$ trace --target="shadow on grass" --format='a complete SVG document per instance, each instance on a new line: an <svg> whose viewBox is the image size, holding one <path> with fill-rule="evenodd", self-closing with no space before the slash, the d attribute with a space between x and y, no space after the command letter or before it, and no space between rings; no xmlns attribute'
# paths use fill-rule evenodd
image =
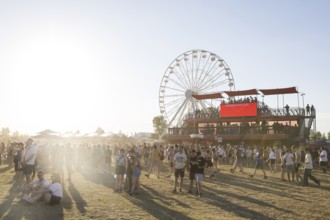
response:
<svg viewBox="0 0 330 220"><path fill-rule="evenodd" d="M14 167L7 166L5 167L0 168L0 173L2 173L6 172Z"/></svg>
<svg viewBox="0 0 330 220"><path fill-rule="evenodd" d="M4 218L4 214L8 212L13 204L14 199L19 196L19 194L15 189L14 185L13 184L9 190L9 194L5 197L4 202L1 203L0 208L0 216L2 220Z"/></svg>
<svg viewBox="0 0 330 220"><path fill-rule="evenodd" d="M113 174L101 172L93 171L89 171L91 172L80 172L85 179L92 182L97 184L101 184L106 187L114 189L115 185L115 179L113 175Z"/></svg>
<svg viewBox="0 0 330 220"><path fill-rule="evenodd" d="M75 186L72 182L70 178L69 180L69 187L68 185L69 192L76 205L76 206L80 213L86 213L86 209L87 203L82 197L78 190L77 190Z"/></svg>
<svg viewBox="0 0 330 220"><path fill-rule="evenodd" d="M10 207L10 211L2 218L0 218L6 220L19 219L26 219L30 220L43 219L51 219L62 220L64 219L64 215L62 205L60 205L50 206L40 201L36 204L32 206L26 206L22 204L15 204Z"/></svg>
<svg viewBox="0 0 330 220"><path fill-rule="evenodd" d="M204 186L204 189L207 189L207 194L212 196L213 199L218 200L218 199L221 195L233 198L250 203L264 207L271 208L275 209L279 211L289 213L294 213L291 211L286 210L277 207L264 201L247 196L241 195L234 193L226 191L213 189L209 187ZM208 195L207 197L209 197Z"/></svg>
<svg viewBox="0 0 330 220"><path fill-rule="evenodd" d="M252 219L260 219L262 220L267 219L271 220L274 219L261 213L233 203L212 193L208 193L209 196L200 198L203 200L207 203L214 206L218 207L230 213L234 213L238 216L245 218Z"/></svg>
<svg viewBox="0 0 330 220"><path fill-rule="evenodd" d="M0 206L0 218L5 220L20 219L28 219L32 220L41 219L55 219L62 220L64 216L63 213L62 205L49 206L42 201L37 202L35 205L29 206L24 205L21 201L23 195L19 192L14 190L14 186L12 186L7 197L5 198L3 203ZM16 202L13 200L19 200L20 202Z"/></svg>
<svg viewBox="0 0 330 220"><path fill-rule="evenodd" d="M168 208L174 205L177 206L182 206L183 208L187 208L191 209L190 206L174 198L165 196L166 195L161 194L152 188L145 185L140 185L143 186L139 189L141 190L139 195L130 196L126 194L125 198L132 202L135 205L140 207L154 217L158 219L173 219L188 220L193 219L178 211L175 210L175 206L173 209ZM163 203L164 205L159 204Z"/></svg>
<svg viewBox="0 0 330 220"><path fill-rule="evenodd" d="M277 183L268 179L267 180L263 180L255 178L252 178L248 179L244 177L237 176L231 175L226 175L225 178L208 180L208 181L213 183L216 184L221 184L226 185L229 187L235 187L240 188L238 189L244 188L258 192L262 192L271 194L292 199L293 199L300 201L307 201L301 198L303 198L303 197L299 195L295 195L294 199L292 195L287 193L287 190L291 191L294 190L290 185L283 183ZM291 186L295 186L297 185L293 185ZM297 193L299 193L298 190Z"/></svg>

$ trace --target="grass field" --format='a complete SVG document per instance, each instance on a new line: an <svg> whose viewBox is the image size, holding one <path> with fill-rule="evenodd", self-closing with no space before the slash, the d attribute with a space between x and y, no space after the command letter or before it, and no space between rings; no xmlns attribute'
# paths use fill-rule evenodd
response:
<svg viewBox="0 0 330 220"><path fill-rule="evenodd" d="M19 219L43 220L56 219L189 219L323 219L330 219L330 176L317 170L312 171L316 177L321 179L321 187L311 182L309 187L303 187L296 182L281 182L279 173L271 174L267 171L268 179L263 179L261 171L257 171L257 175L253 179L247 175L252 173L252 169L246 168L244 173L237 173L231 174L229 170L230 166L224 165L220 166L221 171L213 178L205 178L204 185L204 195L200 198L186 193L188 189L188 178L185 176L184 193L171 194L174 181L173 177L167 179L168 171L165 163L159 180L152 174L149 179L142 174L140 179L141 185L141 194L130 196L126 193L113 193L114 183L114 178L112 174L100 171L78 172L73 172L71 180L66 177L68 173L64 172L64 195L61 205L49 207L41 201L32 206L26 206L20 202L23 194L12 187L14 171L6 165L0 166L0 184L1 188L0 199L0 219L14 220ZM49 178L51 174L47 173L45 178Z"/></svg>

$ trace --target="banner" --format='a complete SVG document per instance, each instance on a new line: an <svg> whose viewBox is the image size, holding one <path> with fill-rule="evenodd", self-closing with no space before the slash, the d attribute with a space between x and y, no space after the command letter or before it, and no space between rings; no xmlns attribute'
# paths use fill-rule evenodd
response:
<svg viewBox="0 0 330 220"><path fill-rule="evenodd" d="M227 117L250 117L257 116L257 103L255 102L251 102L253 103L244 103L226 104L221 104L220 107L220 117L224 118Z"/></svg>

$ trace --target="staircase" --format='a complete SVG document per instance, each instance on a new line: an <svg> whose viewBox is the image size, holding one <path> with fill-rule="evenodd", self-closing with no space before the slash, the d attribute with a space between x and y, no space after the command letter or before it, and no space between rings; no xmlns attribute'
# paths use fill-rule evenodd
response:
<svg viewBox="0 0 330 220"><path fill-rule="evenodd" d="M313 129L315 130L315 122L316 116L316 112L315 109L312 113L311 111L311 115L305 117L305 119L301 122L304 123L300 128L301 128L300 131L300 136L305 136L303 137L308 138L310 136L310 132L313 125ZM308 124L307 125L307 126L304 125Z"/></svg>

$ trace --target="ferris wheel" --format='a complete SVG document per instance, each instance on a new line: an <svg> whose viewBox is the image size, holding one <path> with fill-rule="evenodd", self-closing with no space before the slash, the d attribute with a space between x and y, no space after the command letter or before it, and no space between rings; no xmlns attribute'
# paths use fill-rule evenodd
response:
<svg viewBox="0 0 330 220"><path fill-rule="evenodd" d="M162 78L159 91L159 101L160 111L166 122L167 127L174 126L181 126L185 117L190 113L192 113L198 110L206 110L211 107L219 107L221 100L198 100L193 97L193 95L213 93L223 91L231 91L235 90L235 84L233 75L230 69L223 59L213 53L203 50L191 50L179 55L167 68Z"/></svg>

